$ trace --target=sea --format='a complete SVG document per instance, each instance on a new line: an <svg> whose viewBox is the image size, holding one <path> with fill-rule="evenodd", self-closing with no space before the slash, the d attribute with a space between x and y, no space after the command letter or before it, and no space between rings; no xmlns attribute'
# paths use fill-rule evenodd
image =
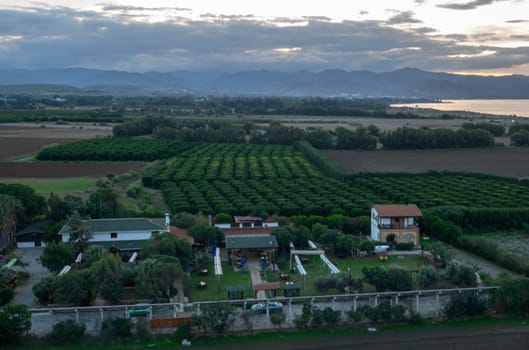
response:
<svg viewBox="0 0 529 350"><path fill-rule="evenodd" d="M529 117L529 99L457 99L455 100L442 100L437 103L421 103L399 104L391 104L392 107L430 108L442 111L464 111L506 116Z"/></svg>

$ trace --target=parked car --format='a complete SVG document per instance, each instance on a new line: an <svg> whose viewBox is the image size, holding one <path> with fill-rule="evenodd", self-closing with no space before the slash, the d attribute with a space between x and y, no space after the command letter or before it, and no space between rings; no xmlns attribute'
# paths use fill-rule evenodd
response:
<svg viewBox="0 0 529 350"><path fill-rule="evenodd" d="M142 317L149 316L150 314L150 306L147 304L137 304L132 307L132 308L128 310L129 317Z"/></svg>
<svg viewBox="0 0 529 350"><path fill-rule="evenodd" d="M258 303L251 306L251 311L258 313L266 313L267 305L266 301L261 303ZM278 302L273 301L268 303L268 306L269 312L282 311L283 309L283 304L280 302Z"/></svg>

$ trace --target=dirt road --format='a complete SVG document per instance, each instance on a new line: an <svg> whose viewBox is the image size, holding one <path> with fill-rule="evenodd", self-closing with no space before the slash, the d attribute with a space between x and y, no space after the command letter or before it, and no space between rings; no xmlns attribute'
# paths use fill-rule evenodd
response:
<svg viewBox="0 0 529 350"><path fill-rule="evenodd" d="M449 349L456 350L481 350L504 349L514 350L529 349L529 329L528 325L512 326L499 326L462 328L447 328L392 332L377 332L369 334L356 336L334 336L302 339L287 339L279 341L222 345L217 345L213 347L197 347L193 345L193 349L240 350L273 350L324 350L359 349L380 350L384 349L401 350L425 349L430 350L445 350Z"/></svg>

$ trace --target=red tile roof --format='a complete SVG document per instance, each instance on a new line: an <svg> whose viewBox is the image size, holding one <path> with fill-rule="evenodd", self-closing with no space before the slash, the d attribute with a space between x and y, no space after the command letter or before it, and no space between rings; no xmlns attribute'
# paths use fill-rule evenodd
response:
<svg viewBox="0 0 529 350"><path fill-rule="evenodd" d="M260 217L242 216L234 216L234 219L235 223L254 222L262 222L262 218Z"/></svg>
<svg viewBox="0 0 529 350"><path fill-rule="evenodd" d="M281 286L279 282L267 282L269 283L265 283L253 284L252 289L257 292L257 291L264 290L276 290L281 289Z"/></svg>
<svg viewBox="0 0 529 350"><path fill-rule="evenodd" d="M422 217L422 213L418 207L414 204L410 204L406 205L375 205L374 207L380 217Z"/></svg>
<svg viewBox="0 0 529 350"><path fill-rule="evenodd" d="M191 244L193 244L195 243L194 238L187 233L187 230L179 228L174 226L170 226L170 232L176 235L178 238L186 240Z"/></svg>
<svg viewBox="0 0 529 350"><path fill-rule="evenodd" d="M252 235L256 234L261 235L270 235L272 230L273 230L273 227L253 227L255 228L248 227L245 227L241 228L221 228L222 232L226 235Z"/></svg>

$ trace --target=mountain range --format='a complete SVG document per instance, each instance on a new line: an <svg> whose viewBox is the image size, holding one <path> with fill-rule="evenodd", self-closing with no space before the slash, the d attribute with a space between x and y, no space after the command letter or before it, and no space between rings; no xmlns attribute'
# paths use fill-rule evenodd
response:
<svg viewBox="0 0 529 350"><path fill-rule="evenodd" d="M529 98L529 76L517 75L496 77L490 76L462 75L423 71L418 69L406 68L390 72L377 73L368 71L348 71L333 69L318 72L300 71L296 72L254 71L245 71L232 73L177 71L164 73L156 72L141 73L78 68L67 68L63 69L0 69L0 93L12 93L24 91L39 91L43 93L73 93L137 95L188 93L227 95L269 96L290 96L355 97L359 98L374 97L409 98L444 99L486 99Z"/></svg>

